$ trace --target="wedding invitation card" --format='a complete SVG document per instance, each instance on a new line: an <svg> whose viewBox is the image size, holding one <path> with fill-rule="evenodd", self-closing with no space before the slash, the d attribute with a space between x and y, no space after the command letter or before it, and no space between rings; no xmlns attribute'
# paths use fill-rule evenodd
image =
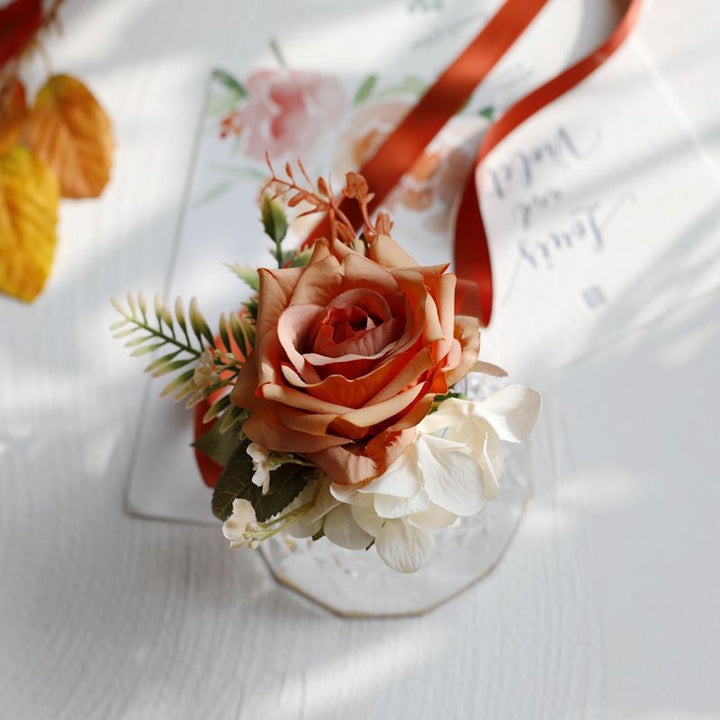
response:
<svg viewBox="0 0 720 720"><path fill-rule="evenodd" d="M518 128L491 153L476 173L493 268L495 307L491 326L483 332L482 359L505 366L514 382L530 383L645 324L719 284L718 231L707 220L720 200L717 169L709 162L690 123L656 71L651 53L633 37L589 79ZM276 38L268 43L268 55L252 68L218 68L212 73L169 284L169 298L196 296L208 318L237 307L250 293L222 262L264 266L272 262L258 218L259 192L267 178L266 151L277 168L300 156L312 178L321 174L341 185L345 173L365 162L449 62L481 28L500 2L458 4L398 2L378 10L372 44L347 54L361 28L336 21L306 37ZM615 24L615 4L557 0L549 4L457 116L450 121L383 204L395 221L395 239L423 265L451 260L456 205L485 129L510 105L598 45ZM158 398L159 386L148 384L128 495L129 510L142 515L210 523L209 494L193 462L190 413ZM291 235L299 243L317 221L308 217L292 223Z"/></svg>

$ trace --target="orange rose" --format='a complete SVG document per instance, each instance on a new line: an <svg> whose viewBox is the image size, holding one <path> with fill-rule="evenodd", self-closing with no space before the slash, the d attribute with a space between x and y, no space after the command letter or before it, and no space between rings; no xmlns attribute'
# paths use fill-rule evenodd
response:
<svg viewBox="0 0 720 720"><path fill-rule="evenodd" d="M233 403L252 412L243 429L251 440L273 451L300 453L324 469L335 482L345 484L363 483L382 474L414 438L415 427L430 410L435 395L444 393L474 366L479 353L479 331L477 319L455 315L454 300L456 277L445 266L421 267L387 235L378 235L365 256L338 241L316 241L308 267L276 270L261 269L256 347L242 369L231 396Z"/></svg>

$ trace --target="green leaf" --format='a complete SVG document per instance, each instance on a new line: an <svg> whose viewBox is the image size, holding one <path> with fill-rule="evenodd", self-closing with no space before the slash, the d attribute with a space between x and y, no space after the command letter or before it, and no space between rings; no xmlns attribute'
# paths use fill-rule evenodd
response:
<svg viewBox="0 0 720 720"><path fill-rule="evenodd" d="M267 194L263 197L261 214L265 233L279 246L285 237L288 227L287 219L283 205L279 200L273 200L271 196Z"/></svg>
<svg viewBox="0 0 720 720"><path fill-rule="evenodd" d="M218 325L219 333L222 342L224 346L229 353L230 350L230 343L228 331L227 327L228 323L225 313L221 313Z"/></svg>
<svg viewBox="0 0 720 720"><path fill-rule="evenodd" d="M232 454L244 439L240 433L221 433L219 430L219 423L215 422L210 428L191 445L218 464L224 467L228 462Z"/></svg>
<svg viewBox="0 0 720 720"><path fill-rule="evenodd" d="M312 255L312 249L302 251L296 251L293 255L290 265L293 267L305 267L307 266Z"/></svg>
<svg viewBox="0 0 720 720"><path fill-rule="evenodd" d="M422 95L425 91L427 87L427 83L419 76L409 75L404 78L400 84L384 90L376 95L378 97L384 97L402 94L409 94Z"/></svg>
<svg viewBox="0 0 720 720"><path fill-rule="evenodd" d="M295 258L297 254L297 250L293 249L294 250L290 250L282 251L282 255L281 255L283 266L291 265Z"/></svg>
<svg viewBox="0 0 720 720"><path fill-rule="evenodd" d="M199 343L203 345L203 338L208 342L211 347L214 346L214 338L206 321L198 306L196 298L193 297L190 302L189 309L189 317L192 329Z"/></svg>
<svg viewBox="0 0 720 720"><path fill-rule="evenodd" d="M375 74L370 74L363 82L358 89L353 100L354 104L360 104L368 98L372 92L378 80L378 76Z"/></svg>
<svg viewBox="0 0 720 720"><path fill-rule="evenodd" d="M446 393L441 395L435 395L431 408L429 412L432 413L436 412L439 408L442 402L449 399L468 399L463 393L451 390Z"/></svg>
<svg viewBox="0 0 720 720"><path fill-rule="evenodd" d="M157 350L166 345L166 340L161 340L161 341L141 347L136 348L131 354L132 357L136 357L144 355Z"/></svg>
<svg viewBox="0 0 720 720"><path fill-rule="evenodd" d="M153 370L152 377L157 378L167 374L181 369L191 363L195 362L195 358L191 357L188 357L164 363ZM194 369L188 371L191 373L190 377L192 377L192 373L194 373Z"/></svg>
<svg viewBox="0 0 720 720"><path fill-rule="evenodd" d="M223 195L233 187L234 183L230 180L224 180L214 186L203 195L196 201L196 206L200 207L210 202Z"/></svg>
<svg viewBox="0 0 720 720"><path fill-rule="evenodd" d="M147 373L151 373L160 368L164 366L168 363L175 359L182 351L180 350L176 350L171 352L156 359L149 364L147 366L144 371Z"/></svg>
<svg viewBox="0 0 720 720"><path fill-rule="evenodd" d="M235 95L238 99L246 97L248 94L244 87L235 77L225 70L219 69L215 69L212 74L213 78L218 81Z"/></svg>
<svg viewBox="0 0 720 720"><path fill-rule="evenodd" d="M257 292L259 289L259 278L257 269L247 265L241 265L237 263L227 263L226 265L238 278L242 280L253 290Z"/></svg>
<svg viewBox="0 0 720 720"><path fill-rule="evenodd" d="M160 393L160 397L164 397L174 392L183 388L193 377L195 371L193 368L181 374L165 386ZM157 375L153 376L157 378Z"/></svg>
<svg viewBox="0 0 720 720"><path fill-rule="evenodd" d="M315 472L314 468L292 463L284 463L270 473L270 482L267 494L262 495L262 489L252 485L259 493L256 501L251 500L256 511L257 519L262 522L282 512L299 494L304 488L310 479L311 475Z"/></svg>
<svg viewBox="0 0 720 720"><path fill-rule="evenodd" d="M235 425L246 420L247 418L244 409L238 407L234 405L232 405L224 412L218 424L220 433L224 433L231 429Z"/></svg>
<svg viewBox="0 0 720 720"><path fill-rule="evenodd" d="M212 498L212 510L215 516L224 521L231 515L233 501L237 498L247 499L254 507L258 521L263 522L283 511L297 496L303 490L315 469L306 466L289 463L284 464L271 472L268 494L263 494L262 489L252 482L253 464L246 450L250 442L246 437L232 453L219 479Z"/></svg>
<svg viewBox="0 0 720 720"><path fill-rule="evenodd" d="M202 422L206 424L229 407L231 403L230 394L227 394L215 401L210 407L202 418Z"/></svg>
<svg viewBox="0 0 720 720"><path fill-rule="evenodd" d="M248 332L246 326L249 327L249 324L244 323L239 319L237 315L233 313L230 317L230 330L233 338L243 356L247 357L250 353L252 349L252 345L248 336Z"/></svg>
<svg viewBox="0 0 720 720"><path fill-rule="evenodd" d="M479 115L485 117L489 121L493 120L495 114L495 110L493 106L487 106L478 112Z"/></svg>
<svg viewBox="0 0 720 720"><path fill-rule="evenodd" d="M261 490L252 484L253 462L246 450L250 442L246 437L231 454L221 474L212 496L212 511L214 515L224 522L232 512L232 502L239 497L244 497L252 501L247 495L249 491L249 486Z"/></svg>
<svg viewBox="0 0 720 720"><path fill-rule="evenodd" d="M253 297L241 304L247 309L249 317L254 321L257 321L259 305L259 300L257 297Z"/></svg>

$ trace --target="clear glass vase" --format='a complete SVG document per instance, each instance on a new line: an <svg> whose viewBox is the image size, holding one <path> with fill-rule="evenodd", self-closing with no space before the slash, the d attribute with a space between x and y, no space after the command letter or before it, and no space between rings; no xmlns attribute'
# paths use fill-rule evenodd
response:
<svg viewBox="0 0 720 720"><path fill-rule="evenodd" d="M367 551L347 550L330 543L325 537L318 541L298 540L282 534L268 540L261 546L263 556L277 581L333 612L346 617L377 617L410 616L424 613L455 597L490 573L502 559L515 533L532 496L534 469L531 441L518 445L505 444L506 456L505 471L498 496L486 504L476 516L461 519L459 525L436 532L434 553L430 562L414 574L400 574L386 567L372 548ZM464 389L469 399L480 399L493 389L498 381L483 375L470 375Z"/></svg>

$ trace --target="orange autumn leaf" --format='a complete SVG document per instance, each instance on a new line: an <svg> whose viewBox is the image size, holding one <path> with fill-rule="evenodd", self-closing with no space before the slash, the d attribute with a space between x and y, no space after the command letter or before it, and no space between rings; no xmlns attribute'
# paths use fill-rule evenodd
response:
<svg viewBox="0 0 720 720"><path fill-rule="evenodd" d="M56 229L59 200L59 191L57 179L52 171L25 147L17 145L0 157L0 291L26 301L31 301L40 293L51 270L56 242Z"/></svg>
<svg viewBox="0 0 720 720"><path fill-rule="evenodd" d="M0 91L0 156L20 140L27 111L25 89L21 81L15 80L8 86Z"/></svg>
<svg viewBox="0 0 720 720"><path fill-rule="evenodd" d="M59 178L62 197L79 198L98 197L109 180L113 146L112 126L108 116L88 89L78 80L66 75L55 75L40 89L28 119L28 142L36 156L49 165Z"/></svg>

